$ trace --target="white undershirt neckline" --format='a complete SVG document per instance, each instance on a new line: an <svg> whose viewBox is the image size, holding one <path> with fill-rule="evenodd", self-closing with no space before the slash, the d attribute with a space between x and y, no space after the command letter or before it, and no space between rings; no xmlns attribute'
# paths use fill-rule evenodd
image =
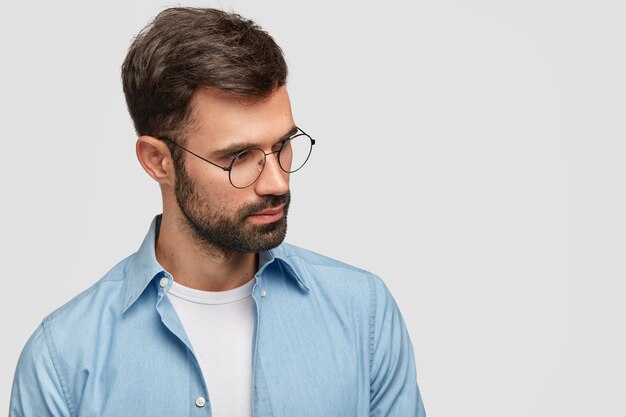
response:
<svg viewBox="0 0 626 417"><path fill-rule="evenodd" d="M221 304L227 304L241 300L251 296L253 287L256 280L253 276L251 280L239 287L230 290L220 291L204 291L184 286L174 281L173 282L168 294L184 300L199 304L208 304L212 305Z"/></svg>

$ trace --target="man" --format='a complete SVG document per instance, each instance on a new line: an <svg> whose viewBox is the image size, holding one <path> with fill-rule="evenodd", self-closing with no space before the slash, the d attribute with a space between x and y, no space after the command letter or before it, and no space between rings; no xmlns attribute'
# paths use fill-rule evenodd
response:
<svg viewBox="0 0 626 417"><path fill-rule="evenodd" d="M134 39L122 68L122 79L129 111L138 133L136 152L143 169L160 184L164 212L155 218L139 251L122 261L93 286L44 319L27 344L19 360L12 392L10 416L208 416L223 417L274 416L278 417L421 416L425 415L415 377L413 350L398 308L381 280L369 273L284 243L290 199L289 175L304 166L316 142L293 121L286 85L287 69L281 50L267 33L243 17L212 9L173 8L164 11Z"/></svg>

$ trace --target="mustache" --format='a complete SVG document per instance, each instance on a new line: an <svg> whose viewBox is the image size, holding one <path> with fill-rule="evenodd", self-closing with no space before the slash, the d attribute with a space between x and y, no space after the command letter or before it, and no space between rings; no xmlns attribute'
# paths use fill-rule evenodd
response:
<svg viewBox="0 0 626 417"><path fill-rule="evenodd" d="M247 206L242 209L241 218L245 219L249 216L262 211L276 207L280 205L285 204L285 212L287 211L290 201L290 190L288 192L282 195L273 195L265 197L260 201Z"/></svg>

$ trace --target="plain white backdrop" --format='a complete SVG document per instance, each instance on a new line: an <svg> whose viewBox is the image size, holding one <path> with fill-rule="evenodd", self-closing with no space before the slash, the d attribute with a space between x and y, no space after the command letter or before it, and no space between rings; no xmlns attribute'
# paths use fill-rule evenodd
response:
<svg viewBox="0 0 626 417"><path fill-rule="evenodd" d="M626 55L626 4L618 0L573 1L569 0L388 2L309 1L189 1L183 5L210 6L236 11L260 23L283 48L291 71L288 83L296 122L318 141L308 167L292 176L292 202L288 241L375 272L384 279L402 310L414 345L421 389L428 416L533 417L622 417L626 415L626 265L626 163ZM123 99L119 70L132 37L169 2L149 1L62 1L5 3L0 18L1 211L0 236L4 296L1 303L0 410L7 410L13 373L21 348L43 317L100 278L109 268L138 248L153 216L161 211L158 186L142 171L134 155L135 136Z"/></svg>

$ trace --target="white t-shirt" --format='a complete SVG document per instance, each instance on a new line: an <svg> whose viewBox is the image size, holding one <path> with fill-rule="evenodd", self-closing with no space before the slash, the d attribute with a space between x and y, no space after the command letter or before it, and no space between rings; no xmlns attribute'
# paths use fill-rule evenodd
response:
<svg viewBox="0 0 626 417"><path fill-rule="evenodd" d="M174 282L167 294L177 313L194 350L207 385L213 417L252 417L252 346L255 302L251 295L256 279L254 278L247 283L235 289L218 292L203 291L186 287Z"/></svg>

